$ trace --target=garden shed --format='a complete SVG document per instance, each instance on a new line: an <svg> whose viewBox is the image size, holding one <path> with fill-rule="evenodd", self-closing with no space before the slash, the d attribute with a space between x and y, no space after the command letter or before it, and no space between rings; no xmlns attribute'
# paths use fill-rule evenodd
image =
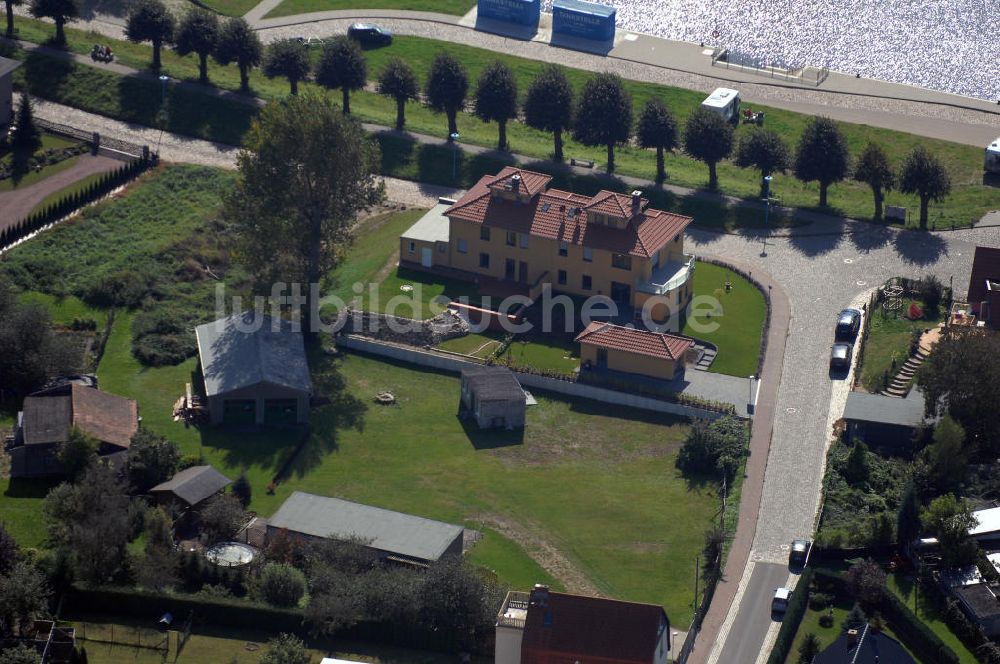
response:
<svg viewBox="0 0 1000 664"><path fill-rule="evenodd" d="M516 377L509 369L503 367L474 365L462 370L461 377L461 393L460 414L470 415L481 429L500 428L515 429L524 427L527 399L524 391Z"/></svg>
<svg viewBox="0 0 1000 664"><path fill-rule="evenodd" d="M847 437L848 441L860 440L870 446L896 449L910 446L915 432L924 421L924 398L919 389L913 388L908 396L904 398L858 392L849 393L843 416L847 426Z"/></svg>
<svg viewBox="0 0 1000 664"><path fill-rule="evenodd" d="M160 504L173 505L182 510L187 508L194 507L225 489L233 482L210 465L200 465L181 470L168 480L152 488L150 492Z"/></svg>
<svg viewBox="0 0 1000 664"><path fill-rule="evenodd" d="M302 333L289 321L248 310L198 327L196 333L205 393L212 423L232 425L293 425L307 422L312 388Z"/></svg>
<svg viewBox="0 0 1000 664"><path fill-rule="evenodd" d="M414 564L428 564L450 555L462 555L464 527L412 515L340 499L295 491L268 520L267 533L269 540L282 531L301 539L324 538L343 540L355 539L364 542L382 558L395 562Z"/></svg>

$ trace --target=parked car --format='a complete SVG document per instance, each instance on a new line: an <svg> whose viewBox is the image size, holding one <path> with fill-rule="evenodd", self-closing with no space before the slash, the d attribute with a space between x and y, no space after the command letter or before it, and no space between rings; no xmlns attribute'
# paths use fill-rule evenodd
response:
<svg viewBox="0 0 1000 664"><path fill-rule="evenodd" d="M775 588L775 591L771 607L772 612L780 613L784 613L788 606L791 593L791 589L783 587Z"/></svg>
<svg viewBox="0 0 1000 664"><path fill-rule="evenodd" d="M375 45L387 45L391 43L392 39L392 32L377 25L371 24L355 23L348 28L348 36L364 44Z"/></svg>
<svg viewBox="0 0 1000 664"><path fill-rule="evenodd" d="M835 332L836 339L854 340L859 332L861 322L862 312L856 309L850 308L841 311L838 317Z"/></svg>
<svg viewBox="0 0 1000 664"><path fill-rule="evenodd" d="M850 343L843 342L836 343L831 347L830 364L830 369L849 370L851 365L853 345Z"/></svg>
<svg viewBox="0 0 1000 664"><path fill-rule="evenodd" d="M806 563L811 543L807 540L797 539L792 542L789 557L789 565L793 567L804 567Z"/></svg>

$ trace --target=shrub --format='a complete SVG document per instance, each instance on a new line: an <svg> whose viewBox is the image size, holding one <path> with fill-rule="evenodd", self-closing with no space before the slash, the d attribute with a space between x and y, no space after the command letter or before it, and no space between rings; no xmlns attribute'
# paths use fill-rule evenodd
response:
<svg viewBox="0 0 1000 664"><path fill-rule="evenodd" d="M830 613L826 613L819 618L819 623L821 627L828 628L832 627L834 623L834 616Z"/></svg>
<svg viewBox="0 0 1000 664"><path fill-rule="evenodd" d="M133 322L133 352L137 359L144 364L151 366L176 365L197 353L195 336L190 328L191 324L185 316L173 309L157 308L152 310L144 311L137 315Z"/></svg>
<svg viewBox="0 0 1000 664"><path fill-rule="evenodd" d="M289 565L278 563L268 563L261 572L258 584L258 591L261 599L273 606L287 608L296 606L304 594L306 587L306 580L304 574L299 570Z"/></svg>
<svg viewBox="0 0 1000 664"><path fill-rule="evenodd" d="M826 609L833 601L833 595L822 592L811 592L809 600L809 608L816 611L820 611Z"/></svg>

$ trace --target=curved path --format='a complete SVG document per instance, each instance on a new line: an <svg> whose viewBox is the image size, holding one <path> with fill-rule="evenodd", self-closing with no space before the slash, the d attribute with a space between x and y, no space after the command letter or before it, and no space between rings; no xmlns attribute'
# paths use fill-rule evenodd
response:
<svg viewBox="0 0 1000 664"><path fill-rule="evenodd" d="M740 264L770 289L776 309L764 371L738 530L725 573L695 649L692 661L723 661L727 664L752 664L765 650L766 640L774 635L774 623L764 630L754 620L764 611L759 598L775 585L771 579L788 577L784 548L793 538L811 533L820 495L826 447L830 440L829 415L843 396L842 384L835 389L826 369L832 323L836 312L891 276L919 277L932 272L960 293L967 291L974 245L1000 246L1000 233L995 226L936 233L902 231L865 223L823 216L780 237L752 229L728 235L695 228L686 235L692 252ZM160 131L117 121L39 100L35 109L39 117L157 146ZM233 168L237 148L164 133L158 149L165 160ZM428 205L440 196L460 194L456 190L386 178L388 198L411 205ZM788 316L784 353L780 353L782 311L786 305ZM718 658L731 642L739 648L731 660ZM767 431L768 412L773 413L773 430Z"/></svg>

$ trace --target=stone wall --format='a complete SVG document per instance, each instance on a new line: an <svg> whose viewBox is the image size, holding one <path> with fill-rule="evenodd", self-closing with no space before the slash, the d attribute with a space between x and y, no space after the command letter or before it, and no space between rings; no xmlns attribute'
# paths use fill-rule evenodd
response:
<svg viewBox="0 0 1000 664"><path fill-rule="evenodd" d="M428 347L437 345L447 340L467 335L470 331L469 324L460 316L453 311L447 310L429 320L417 320L384 314L350 309L341 332L384 341L419 347Z"/></svg>

